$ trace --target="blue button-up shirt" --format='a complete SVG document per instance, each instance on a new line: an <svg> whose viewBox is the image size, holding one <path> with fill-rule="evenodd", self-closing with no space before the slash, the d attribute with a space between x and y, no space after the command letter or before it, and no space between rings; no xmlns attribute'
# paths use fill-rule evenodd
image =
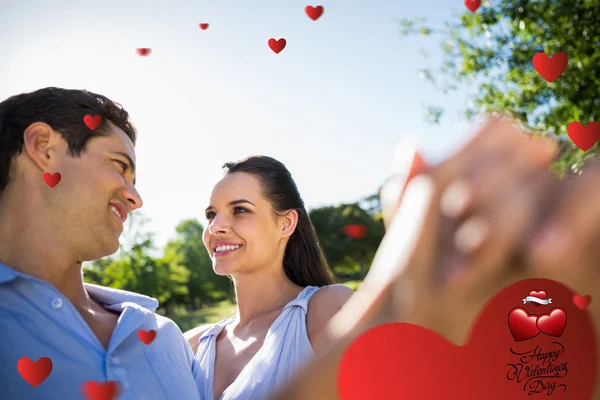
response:
<svg viewBox="0 0 600 400"><path fill-rule="evenodd" d="M105 308L121 314L106 350L68 299L49 283L19 272L0 263L0 399L25 399L84 400L82 385L87 381L118 381L120 388L119 400L147 399L200 400L197 382L200 378L198 365L190 348L176 324L167 318L154 314L159 302L155 299L130 292L86 284L86 288L91 298L102 304ZM34 362L43 357L49 358L52 363L51 373L42 383L35 387L26 382L19 373L17 366L20 359L28 356ZM156 330L156 337L148 346L138 338L138 330Z"/></svg>

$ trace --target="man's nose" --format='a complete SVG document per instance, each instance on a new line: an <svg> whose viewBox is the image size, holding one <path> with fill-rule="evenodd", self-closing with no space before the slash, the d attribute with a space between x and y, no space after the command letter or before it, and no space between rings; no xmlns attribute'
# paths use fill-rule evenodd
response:
<svg viewBox="0 0 600 400"><path fill-rule="evenodd" d="M129 208L131 212L142 207L143 205L143 201L140 194L139 193L135 187L131 186L126 189L125 193L125 197L130 204Z"/></svg>

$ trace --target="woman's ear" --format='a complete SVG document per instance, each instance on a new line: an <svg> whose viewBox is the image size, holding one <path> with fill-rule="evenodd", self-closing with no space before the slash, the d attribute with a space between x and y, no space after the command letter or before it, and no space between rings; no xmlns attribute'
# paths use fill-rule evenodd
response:
<svg viewBox="0 0 600 400"><path fill-rule="evenodd" d="M282 237L288 237L292 235L296 228L299 218L298 211L294 209L288 212L281 217L281 229Z"/></svg>

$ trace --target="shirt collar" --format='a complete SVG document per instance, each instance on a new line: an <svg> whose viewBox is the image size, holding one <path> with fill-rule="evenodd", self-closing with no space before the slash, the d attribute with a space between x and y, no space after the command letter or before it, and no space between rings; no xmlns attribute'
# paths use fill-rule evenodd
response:
<svg viewBox="0 0 600 400"><path fill-rule="evenodd" d="M110 288L92 284L84 283L85 287L89 295L94 299L103 303L106 308L116 311L123 311L126 305L132 305L143 308L154 313L158 307L159 303L157 299L136 293L123 290ZM18 277L29 279L36 279L29 275L17 271L7 266L0 262L0 284L6 283Z"/></svg>
<svg viewBox="0 0 600 400"><path fill-rule="evenodd" d="M146 309L149 311L154 313L158 307L159 303L157 299L151 297L136 293L123 290L110 288L93 284L85 283L86 289L91 297L96 300L101 302L107 308L116 311L122 311L126 305L135 305Z"/></svg>
<svg viewBox="0 0 600 400"><path fill-rule="evenodd" d="M7 266L0 262L0 284L2 284L10 281L17 277L19 273L13 269Z"/></svg>

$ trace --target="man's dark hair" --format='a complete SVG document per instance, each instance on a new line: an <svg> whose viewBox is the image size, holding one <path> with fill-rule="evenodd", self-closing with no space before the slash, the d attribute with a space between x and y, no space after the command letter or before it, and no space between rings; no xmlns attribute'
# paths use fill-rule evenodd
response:
<svg viewBox="0 0 600 400"><path fill-rule="evenodd" d="M12 161L22 152L24 141L24 131L32 124L36 122L43 122L49 125L62 136L67 143L69 154L74 157L78 157L85 151L86 145L93 137L109 135L110 129L109 121L123 130L135 145L137 134L136 129L130 121L128 112L123 109L121 105L101 95L83 90L76 90L48 87L34 92L21 94L13 96L0 103L0 194L4 191L9 181ZM93 131L84 124L84 117L88 115L100 115L103 121L98 128Z"/></svg>
<svg viewBox="0 0 600 400"><path fill-rule="evenodd" d="M284 271L288 278L294 283L300 286L305 287L310 285L319 287L333 284L335 279L328 265L314 228L294 180L284 164L268 156L251 156L238 161L225 163L223 167L226 174L241 172L247 173L257 177L260 182L262 194L271 204L277 216L295 209L298 213L298 220L297 225L286 246L283 263Z"/></svg>

